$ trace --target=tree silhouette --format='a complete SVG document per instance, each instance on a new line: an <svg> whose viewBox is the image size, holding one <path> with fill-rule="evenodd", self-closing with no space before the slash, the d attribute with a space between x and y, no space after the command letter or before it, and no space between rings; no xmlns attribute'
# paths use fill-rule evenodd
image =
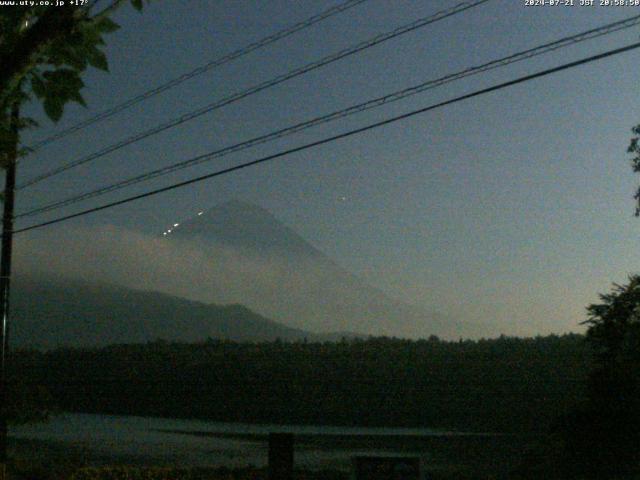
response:
<svg viewBox="0 0 640 480"><path fill-rule="evenodd" d="M591 305L587 308L588 318L583 324L588 325L587 340L594 356L594 366L588 378L588 397L585 405L562 418L558 429L563 439L564 449L563 461L567 470L587 478L614 478L638 471L640 457L638 447L640 443L640 275L630 276L628 285L614 285L612 292L600 295L601 303Z"/></svg>
<svg viewBox="0 0 640 480"><path fill-rule="evenodd" d="M76 7L42 6L6 6L0 10L0 96L0 167L5 168L15 159L16 132L36 124L32 120L23 118L12 118L12 111L19 111L19 105L34 99L41 102L48 117L57 122L63 114L64 105L71 100L85 105L80 91L84 86L81 76L88 66L108 71L107 59L102 49L105 43L103 36L118 29L118 25L108 16L127 0L113 0L107 7L98 11L92 11L93 1ZM143 0L129 0L138 11L142 8Z"/></svg>
<svg viewBox="0 0 640 480"><path fill-rule="evenodd" d="M3 323L0 329L0 477L4 478L6 458L6 425L8 418L29 416L27 410L39 403L15 401L22 397L14 389L12 398L7 393L5 359L8 342L6 337L8 313L15 182L17 158L29 150L20 146L20 134L23 129L37 125L32 119L23 117L20 110L21 105L33 100L41 102L48 117L57 122L62 116L65 104L72 101L85 105L81 92L84 85L81 76L88 66L108 70L107 58L102 50L105 43L103 36L118 29L118 25L109 18L113 11L128 0L114 0L101 10L94 8L97 2L80 0L78 5L68 3L63 7L50 2L33 2L29 5L6 5L0 9L0 169L5 170L5 187L0 197L3 203L2 226L2 241L0 257L0 317ZM138 10L142 10L143 0L129 0L132 6ZM31 408L34 417L44 417L40 408Z"/></svg>
<svg viewBox="0 0 640 480"><path fill-rule="evenodd" d="M634 172L640 173L640 125L638 125L634 127L633 126L632 131L635 136L631 140L627 150L629 154L630 153L634 154L634 157L632 159L632 167ZM640 217L640 188L639 186L634 196L636 203L635 215Z"/></svg>

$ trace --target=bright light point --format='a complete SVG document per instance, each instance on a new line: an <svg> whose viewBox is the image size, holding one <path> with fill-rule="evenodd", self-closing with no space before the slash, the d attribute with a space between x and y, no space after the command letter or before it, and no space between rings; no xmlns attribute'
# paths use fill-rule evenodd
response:
<svg viewBox="0 0 640 480"><path fill-rule="evenodd" d="M167 233L171 233L172 229L169 229L167 232Z"/></svg>
<svg viewBox="0 0 640 480"><path fill-rule="evenodd" d="M198 212L198 216L202 215L204 212L202 211L200 212Z"/></svg>
<svg viewBox="0 0 640 480"><path fill-rule="evenodd" d="M173 226L174 228L180 225L178 223L177 224L176 222Z"/></svg>
<svg viewBox="0 0 640 480"><path fill-rule="evenodd" d="M166 236L167 234L167 232L163 232L163 235Z"/></svg>

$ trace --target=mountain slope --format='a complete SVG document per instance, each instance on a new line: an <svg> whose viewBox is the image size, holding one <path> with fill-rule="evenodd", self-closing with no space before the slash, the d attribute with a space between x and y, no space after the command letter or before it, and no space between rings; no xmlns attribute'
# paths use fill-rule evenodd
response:
<svg viewBox="0 0 640 480"><path fill-rule="evenodd" d="M226 303L241 303L271 318L275 318L293 327L309 329L318 332L341 331L354 331L376 335L427 337L432 334L453 337L461 335L460 326L444 316L407 305L390 297L342 268L263 208L239 201L232 201L215 207L181 223L165 236L168 242L194 241L199 243L212 259L220 258L213 263L224 264L222 256L230 248L234 249L233 264L209 278L211 301Z"/></svg>
<svg viewBox="0 0 640 480"><path fill-rule="evenodd" d="M264 256L272 256L276 255L323 259L329 261L325 255L312 246L292 229L284 225L272 214L268 210L249 203L234 200L216 206L191 218L172 228L169 238L177 237L182 238L197 238L216 242L222 245Z"/></svg>
<svg viewBox="0 0 640 480"><path fill-rule="evenodd" d="M134 343L164 339L172 341L202 341L208 337L247 341L272 340L278 338L292 340L313 337L310 333L285 326L270 320L240 305L209 305L155 292L142 291L106 284L90 284L81 281L42 279L37 280L18 277L12 285L12 313L10 339L12 345L51 348L59 346L98 346L116 343Z"/></svg>

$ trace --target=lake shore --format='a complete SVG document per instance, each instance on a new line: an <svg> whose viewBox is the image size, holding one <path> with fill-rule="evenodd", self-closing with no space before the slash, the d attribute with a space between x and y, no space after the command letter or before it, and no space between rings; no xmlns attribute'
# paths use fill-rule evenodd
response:
<svg viewBox="0 0 640 480"><path fill-rule="evenodd" d="M177 466L157 459L133 455L104 455L77 445L70 445L65 443L36 440L10 439L9 445L10 459L10 479L15 480L35 479L42 480L111 480L115 478L126 478L130 480L268 480L266 467L251 466L230 468L224 466L194 467ZM505 479L509 478L507 473L488 468L479 469L464 465L446 464L432 465L425 467L430 480L474 480ZM341 468L324 468L319 470L300 468L295 468L294 480L347 480L351 478L349 469Z"/></svg>
<svg viewBox="0 0 640 480"><path fill-rule="evenodd" d="M208 472L212 475L206 478L216 479L217 471L254 472L248 478L261 478L267 463L268 429L277 426L233 425L135 417L68 414L47 425L23 429L19 438L11 437L12 456L22 465L22 471L36 470L61 472L54 477L26 474L30 478L69 478L72 472L84 468L110 468L147 469L168 468L174 470ZM536 436L438 433L428 432L401 435L379 431L351 433L338 433L331 427L326 427L329 433L319 433L323 427L317 426L312 434L306 429L294 435L294 454L296 469L307 475L299 478L348 478L353 456L367 454L419 455L431 478L505 478L517 467L529 445L542 439ZM279 426L283 430L297 428L293 426ZM323 472L327 475L318 477L311 476Z"/></svg>

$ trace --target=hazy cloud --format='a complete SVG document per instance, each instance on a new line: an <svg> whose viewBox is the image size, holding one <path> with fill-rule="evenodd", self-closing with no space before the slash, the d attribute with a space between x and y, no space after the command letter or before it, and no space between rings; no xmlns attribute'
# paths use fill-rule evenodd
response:
<svg viewBox="0 0 640 480"><path fill-rule="evenodd" d="M265 256L223 244L173 237L151 236L113 226L102 226L90 228L79 227L41 233L17 239L15 251L15 273L24 275L68 277L93 282L108 282L136 289L157 291L209 303L241 303L266 316L291 326L319 332L344 331L417 337L433 333L454 337L459 334L454 325L445 323L440 316L417 311L391 299L329 261L288 256Z"/></svg>

